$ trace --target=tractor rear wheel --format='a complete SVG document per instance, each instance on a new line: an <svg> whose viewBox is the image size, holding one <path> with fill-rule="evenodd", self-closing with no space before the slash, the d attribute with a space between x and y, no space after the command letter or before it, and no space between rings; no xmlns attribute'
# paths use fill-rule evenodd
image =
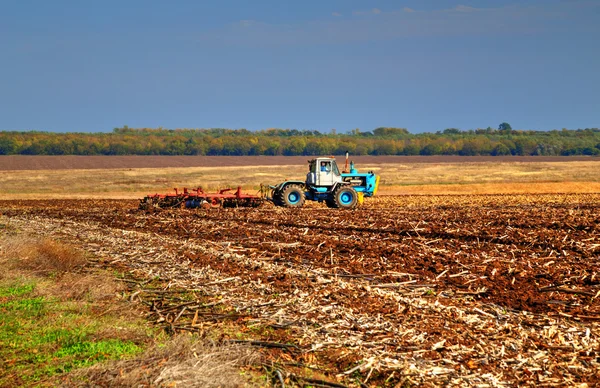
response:
<svg viewBox="0 0 600 388"><path fill-rule="evenodd" d="M305 194L301 187L297 185L291 184L281 190L280 195L279 202L285 207L302 207L305 202Z"/></svg>
<svg viewBox="0 0 600 388"><path fill-rule="evenodd" d="M333 200L337 208L344 208L348 209L355 208L358 203L358 195L354 188L347 186L340 186L334 193Z"/></svg>

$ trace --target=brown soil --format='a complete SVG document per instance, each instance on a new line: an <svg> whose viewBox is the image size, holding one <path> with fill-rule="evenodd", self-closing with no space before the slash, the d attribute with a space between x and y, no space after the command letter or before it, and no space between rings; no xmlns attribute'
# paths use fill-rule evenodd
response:
<svg viewBox="0 0 600 388"><path fill-rule="evenodd" d="M319 349L316 360L334 376L363 361L361 379L376 384L405 381L421 384L473 383L492 375L505 385L535 385L543 381L562 384L599 382L597 323L600 319L598 260L600 253L600 194L577 195L387 196L370 200L356 211L331 210L316 204L297 211L266 206L256 209L138 211L135 201L0 201L0 211L8 218L46 233L61 234L105 255L116 248L127 259L115 260L124 269L167 277L172 282L196 288L199 281L187 279L193 271L214 271L223 282L219 291L237 311L246 311L248 323L260 321L286 323L289 330L263 335L262 339L295 343L304 350ZM152 249L152 259L117 239L134 234L144 249ZM587 350L573 345L577 334L560 343L561 331L586 335ZM273 310L239 310L242 303L265 307L264 299L278 301ZM584 366L558 367L580 353ZM162 251L172 253L173 260L165 261Z"/></svg>
<svg viewBox="0 0 600 388"><path fill-rule="evenodd" d="M9 170L44 170L142 168L193 167L251 166L290 165L306 165L307 160L314 157L308 156L150 156L40 156L10 155L8 156L0 156L0 171ZM440 163L463 163L510 162L559 162L599 160L598 158L579 156L568 157L522 156L474 156L470 157L456 156L352 156L351 159L360 165L373 164ZM342 161L344 156L337 156L338 161Z"/></svg>

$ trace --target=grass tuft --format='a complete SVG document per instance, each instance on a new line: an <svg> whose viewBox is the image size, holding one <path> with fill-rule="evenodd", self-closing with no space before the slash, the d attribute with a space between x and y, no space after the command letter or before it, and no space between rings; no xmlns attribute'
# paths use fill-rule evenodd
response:
<svg viewBox="0 0 600 388"><path fill-rule="evenodd" d="M180 335L175 337L165 346L157 346L138 356L130 359L95 365L89 368L78 370L70 374L69 379L70 383L65 385L77 385L92 381L97 386L128 387L151 386L201 387L220 387L227 388L252 386L252 380L240 373L240 367L250 365L258 361L259 357L256 350L243 346L230 344L222 345L199 340L195 337L190 335Z"/></svg>
<svg viewBox="0 0 600 388"><path fill-rule="evenodd" d="M35 286L34 284L23 284L21 285L10 286L6 288L0 288L0 298L5 297L10 297L21 296L26 295L30 293L34 290Z"/></svg>
<svg viewBox="0 0 600 388"><path fill-rule="evenodd" d="M45 275L50 275L61 274L82 266L87 262L82 252L68 245L45 238L40 239L36 239L21 237L15 237L6 241L6 256L12 269L30 271Z"/></svg>

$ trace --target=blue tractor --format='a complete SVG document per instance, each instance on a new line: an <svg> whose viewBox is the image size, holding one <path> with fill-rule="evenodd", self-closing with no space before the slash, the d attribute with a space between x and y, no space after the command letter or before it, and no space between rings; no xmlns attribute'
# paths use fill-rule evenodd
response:
<svg viewBox="0 0 600 388"><path fill-rule="evenodd" d="M302 207L306 200L324 202L329 208L341 208L350 209L362 204L364 197L373 197L377 191L380 177L371 172L365 173L359 173L354 167L353 161L348 167L348 153L346 153L345 171L340 172L334 157L321 157L309 160L309 171L305 181L293 180L287 180L275 186L270 186L272 195L269 199L277 206L295 208Z"/></svg>

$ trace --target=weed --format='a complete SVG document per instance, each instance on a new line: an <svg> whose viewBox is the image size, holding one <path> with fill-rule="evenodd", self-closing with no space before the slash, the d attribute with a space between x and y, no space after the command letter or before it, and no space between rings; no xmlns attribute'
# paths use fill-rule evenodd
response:
<svg viewBox="0 0 600 388"><path fill-rule="evenodd" d="M22 237L20 238L14 238L6 242L6 256L9 262L9 267L16 270L24 270L52 276L53 275L66 272L83 265L86 261L82 253L78 250L68 245L48 239L35 239Z"/></svg>
<svg viewBox="0 0 600 388"><path fill-rule="evenodd" d="M16 312L20 311L24 311L32 317L36 317L42 314L46 301L41 297L36 297L34 298L30 298L14 300L9 300L6 302L0 304L0 317L6 313Z"/></svg>
<svg viewBox="0 0 600 388"><path fill-rule="evenodd" d="M195 336L179 335L164 346L157 346L135 358L104 364L96 365L86 369L75 371L70 375L73 380L86 381L93 381L97 385L102 386L107 385L132 387L152 385L157 386L216 387L229 387L250 386L249 377L239 373L239 367L251 364L258 360L258 353L250 348L238 345L222 345L198 340Z"/></svg>
<svg viewBox="0 0 600 388"><path fill-rule="evenodd" d="M21 284L23 285L18 285L12 286L5 288L0 288L0 298L2 297L15 296L21 296L26 295L32 292L35 288L34 284Z"/></svg>
<svg viewBox="0 0 600 388"><path fill-rule="evenodd" d="M123 357L140 353L142 350L139 346L131 342L118 339L109 339L96 342L85 341L75 342L62 347L52 355L53 358L64 359L62 365L55 367L51 367L51 371L59 373L67 372L75 368L90 366L98 362L113 359L119 359Z"/></svg>

